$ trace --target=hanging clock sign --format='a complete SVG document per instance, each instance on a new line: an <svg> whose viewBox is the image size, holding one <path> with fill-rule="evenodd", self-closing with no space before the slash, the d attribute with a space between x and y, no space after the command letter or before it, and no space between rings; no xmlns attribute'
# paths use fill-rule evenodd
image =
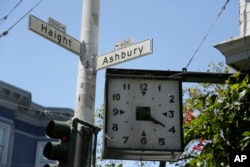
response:
<svg viewBox="0 0 250 167"><path fill-rule="evenodd" d="M178 78L170 78L164 75L164 71L113 69L107 69L106 75L105 98L105 118L103 159L116 159L139 160L163 160L174 161L178 159L184 148L183 143L182 118L182 105L181 82Z"/></svg>

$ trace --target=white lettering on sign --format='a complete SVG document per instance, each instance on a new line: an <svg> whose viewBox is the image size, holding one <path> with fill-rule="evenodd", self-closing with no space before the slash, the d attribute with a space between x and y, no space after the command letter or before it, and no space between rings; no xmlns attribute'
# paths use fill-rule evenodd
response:
<svg viewBox="0 0 250 167"><path fill-rule="evenodd" d="M96 70L99 70L113 65L117 64L133 59L153 53L152 52L152 39L148 39L148 40L143 41L130 46L125 48L120 49L116 51L111 52L97 57L96 66Z"/></svg>

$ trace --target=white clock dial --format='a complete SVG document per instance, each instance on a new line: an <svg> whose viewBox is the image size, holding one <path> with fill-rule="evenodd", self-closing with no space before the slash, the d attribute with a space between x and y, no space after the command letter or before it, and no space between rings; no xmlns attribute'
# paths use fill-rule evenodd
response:
<svg viewBox="0 0 250 167"><path fill-rule="evenodd" d="M106 147L111 148L145 150L167 150L182 149L182 135L180 117L181 117L180 112L181 107L180 82L177 80L149 79L145 78L118 78L120 79L110 77L108 83L107 88L108 94L106 98L107 102L106 105L106 119L105 135L110 137L106 137Z"/></svg>

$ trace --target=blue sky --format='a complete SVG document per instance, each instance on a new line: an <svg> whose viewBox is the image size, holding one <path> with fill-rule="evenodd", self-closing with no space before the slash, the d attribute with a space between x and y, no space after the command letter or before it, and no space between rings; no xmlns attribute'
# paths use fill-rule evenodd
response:
<svg viewBox="0 0 250 167"><path fill-rule="evenodd" d="M149 38L153 38L153 54L118 65L113 67L117 68L140 69L165 70L180 70L185 67L219 13L226 0L193 0L189 1L181 0L159 0L155 1L151 0L128 0L124 1L110 0L101 0L99 36L98 56L113 50L116 42L132 37L136 43ZM8 34L0 39L0 80L4 81L31 92L33 101L44 106L75 108L75 102L78 56L38 35L27 29L28 25L28 18L27 16L8 32ZM189 66L187 71L206 71L210 62L225 62L224 56L212 46L215 44L233 37L239 36L238 1L233 0L228 3L226 8ZM43 0L41 4L30 13L44 21L51 17L67 26L67 34L79 40L80 36L82 9L82 0L76 0L72 1L68 0L61 1L59 0ZM0 34L10 27L40 0L32 1L23 0L21 4L11 13L6 21L0 25ZM104 92L105 70L100 70L97 74L96 101L96 108L100 107L104 100ZM20 0L0 0L0 19L8 13Z"/></svg>

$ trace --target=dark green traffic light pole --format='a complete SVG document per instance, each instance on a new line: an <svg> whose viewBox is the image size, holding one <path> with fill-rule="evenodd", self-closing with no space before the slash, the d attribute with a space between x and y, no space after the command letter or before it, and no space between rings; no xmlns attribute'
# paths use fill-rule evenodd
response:
<svg viewBox="0 0 250 167"><path fill-rule="evenodd" d="M80 160L82 162L77 162L79 164L85 164L85 166L92 166L94 167L96 162L96 154L97 138L98 132L102 129L93 125L75 118L73 121L72 125L73 127L73 131L78 128L77 133L81 139L81 143L78 143L78 147L80 147L81 148L76 148L76 144L72 146L76 149L74 150L80 149L81 151L82 156ZM75 160L72 165L69 166L75 166L76 163ZM76 155L71 154L70 157L75 157ZM88 157L91 157L91 160L88 159ZM80 129L79 131L79 127L81 127ZM77 143L72 143L75 144Z"/></svg>

